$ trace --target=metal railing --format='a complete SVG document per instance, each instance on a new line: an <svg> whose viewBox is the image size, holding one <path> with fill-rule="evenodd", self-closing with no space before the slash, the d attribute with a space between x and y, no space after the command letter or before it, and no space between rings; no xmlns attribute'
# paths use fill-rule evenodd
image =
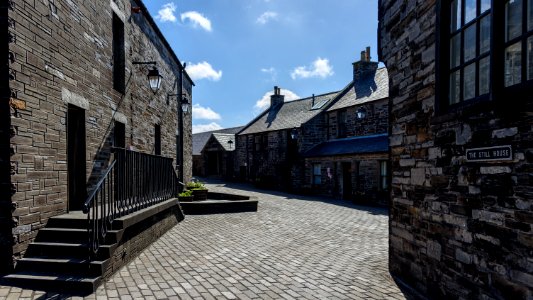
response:
<svg viewBox="0 0 533 300"><path fill-rule="evenodd" d="M105 240L107 233L112 227L113 220L151 206L177 196L178 188L178 179L170 158L141 153L120 148L113 148L115 158L83 205L83 211L87 216L88 223L89 247L91 255L96 255L100 246Z"/></svg>

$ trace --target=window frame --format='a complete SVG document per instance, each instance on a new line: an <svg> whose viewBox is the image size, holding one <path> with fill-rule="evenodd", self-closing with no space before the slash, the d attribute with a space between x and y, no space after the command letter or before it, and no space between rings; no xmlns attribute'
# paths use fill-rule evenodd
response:
<svg viewBox="0 0 533 300"><path fill-rule="evenodd" d="M461 99L458 103L449 104L451 66L450 68L450 50L452 34L450 28L451 16L450 7L453 0L441 0L437 3L436 26L436 72L435 85L436 93L435 110L437 115L459 112L465 114L477 111L468 109L472 107L479 107L483 102L490 107L496 106L502 108L501 111L516 110L522 105L518 99L511 105L503 103L511 97L519 97L529 93L533 93L533 78L505 88L504 75L505 65L505 48L518 40L522 40L522 78L527 78L527 37L533 37L533 30L523 31L522 35L505 44L505 5L507 1L491 0L490 19L490 38L491 42L489 53L482 56L478 54L480 25L476 25L476 58L468 62L478 62L487 54L490 58L489 93L467 100L462 99L463 88L460 89ZM527 0L523 0L522 23L523 29L527 29ZM476 67L476 96L479 88L479 67ZM483 14L466 24L476 24L483 18ZM460 16L464 19L464 5ZM461 66L466 66L470 63L465 63L461 60ZM462 33L468 26L464 26L460 29ZM461 50L461 59L463 56L464 49ZM463 36L461 42L461 48L463 48ZM477 0L478 5L482 0Z"/></svg>
<svg viewBox="0 0 533 300"><path fill-rule="evenodd" d="M113 89L121 94L125 94L126 86L126 65L125 42L125 25L124 23L117 14L113 12L112 15L112 50L113 58L112 56L113 68Z"/></svg>
<svg viewBox="0 0 533 300"><path fill-rule="evenodd" d="M312 166L312 185L321 185L322 183L322 164L320 163L313 163ZM318 166L319 171L318 175L315 171L317 166ZM318 178L318 182L317 184L317 180Z"/></svg>

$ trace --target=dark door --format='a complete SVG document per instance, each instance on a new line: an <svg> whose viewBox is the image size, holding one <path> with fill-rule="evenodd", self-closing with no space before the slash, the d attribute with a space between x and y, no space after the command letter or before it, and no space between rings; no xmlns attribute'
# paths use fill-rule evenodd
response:
<svg viewBox="0 0 533 300"><path fill-rule="evenodd" d="M208 152L207 153L207 165L208 169L207 172L208 174L206 175L219 175L219 161L218 152L210 151Z"/></svg>
<svg viewBox="0 0 533 300"><path fill-rule="evenodd" d="M85 120L85 112L83 109L70 105L69 104L67 115L67 134L68 186L68 203L69 211L80 210L87 196L86 187L86 143Z"/></svg>
<svg viewBox="0 0 533 300"><path fill-rule="evenodd" d="M352 200L352 189L353 191L352 184L352 176L351 163L347 162L343 162L342 164L342 168L343 188L343 199L348 200Z"/></svg>
<svg viewBox="0 0 533 300"><path fill-rule="evenodd" d="M120 122L115 121L114 134L114 147L121 148L125 148L125 124Z"/></svg>

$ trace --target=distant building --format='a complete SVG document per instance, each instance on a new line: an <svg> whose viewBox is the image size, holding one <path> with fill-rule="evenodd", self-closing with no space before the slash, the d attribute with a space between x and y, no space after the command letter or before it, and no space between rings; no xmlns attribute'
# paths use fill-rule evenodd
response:
<svg viewBox="0 0 533 300"><path fill-rule="evenodd" d="M236 143L235 134L244 127L235 127L231 128L193 134L193 176L213 176L228 179L234 179L235 174L234 169L234 152L236 148Z"/></svg>
<svg viewBox="0 0 533 300"><path fill-rule="evenodd" d="M391 164L392 186L390 216L390 271L396 278L431 299L533 299L533 128L532 1L423 1L379 0L379 27L380 59L388 67L390 86Z"/></svg>
<svg viewBox="0 0 533 300"><path fill-rule="evenodd" d="M371 62L368 49L362 53L361 61L354 63L354 78L341 92L334 92L293 101L285 102L279 88L275 87L269 108L246 126L237 136L237 171L244 178L261 186L297 192L319 194L359 201L386 203L385 199L388 191L388 80L386 68L378 69L378 62Z"/></svg>
<svg viewBox="0 0 533 300"><path fill-rule="evenodd" d="M388 180L389 170L388 161L388 77L386 68L378 68L378 62L370 62L369 49L362 53L360 61L354 63L354 79L338 95L327 108L324 113L326 120L326 140L304 153L306 165L305 182L316 192L358 202L370 202L387 204L389 187ZM304 132L304 137L310 133Z"/></svg>
<svg viewBox="0 0 533 300"><path fill-rule="evenodd" d="M329 103L337 96L337 92L286 102L280 92L280 88L275 86L270 107L247 125L237 135L237 165L240 176L260 186L293 191L298 190L304 182L304 161L302 153L319 142L325 139L325 120L322 113ZM313 132L313 135L306 136L301 132Z"/></svg>

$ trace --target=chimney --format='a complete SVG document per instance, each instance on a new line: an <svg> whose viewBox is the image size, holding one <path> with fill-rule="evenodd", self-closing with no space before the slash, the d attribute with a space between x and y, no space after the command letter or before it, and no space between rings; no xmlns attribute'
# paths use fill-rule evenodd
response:
<svg viewBox="0 0 533 300"><path fill-rule="evenodd" d="M275 86L274 89L274 93L275 94L271 95L271 105L270 107L272 108L284 102L284 95L281 95L281 89L277 86Z"/></svg>
<svg viewBox="0 0 533 300"><path fill-rule="evenodd" d="M360 80L367 76L373 76L378 67L378 62L372 62L370 55L370 47L366 47L366 50L361 52L361 56L360 61L353 63L353 80L356 81Z"/></svg>
<svg viewBox="0 0 533 300"><path fill-rule="evenodd" d="M315 103L315 94L312 94L312 107L314 107Z"/></svg>

